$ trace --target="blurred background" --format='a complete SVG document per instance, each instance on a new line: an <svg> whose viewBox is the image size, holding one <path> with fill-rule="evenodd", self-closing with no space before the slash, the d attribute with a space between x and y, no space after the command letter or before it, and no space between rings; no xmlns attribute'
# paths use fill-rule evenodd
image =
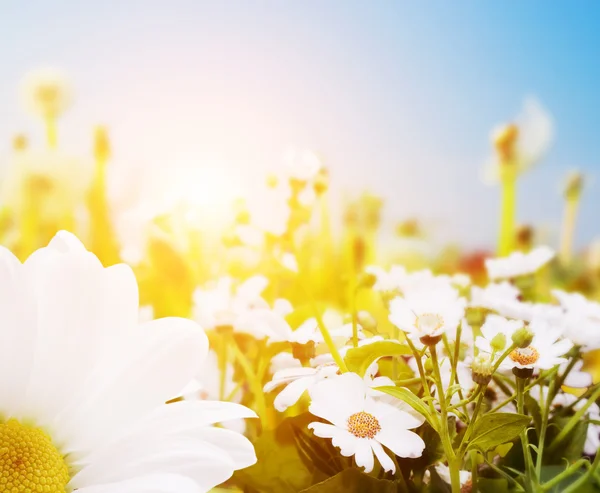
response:
<svg viewBox="0 0 600 493"><path fill-rule="evenodd" d="M0 7L3 42L1 47L0 88L2 151L8 152L11 135L20 130L37 140L40 128L23 112L16 95L20 81L29 70L48 65L63 70L73 84L75 103L60 121L62 139L75 153L89 149L89 129L96 124L108 124L114 144L114 166L135 173L189 166L203 169L198 194L234 196L252 189L265 173L280 164L282 151L293 145L321 153L335 178L332 188L338 193L371 189L386 199L386 212L393 216L419 215L437 222L447 238L482 246L493 244L496 196L481 184L479 170L488 153L489 128L516 115L525 96L537 96L556 119L556 135L548 158L526 180L536 183L522 199L522 219L555 225L561 209L555 195L566 168L577 167L592 173L599 165L600 93L600 37L595 24L600 8L594 1L568 4L465 2L457 5L446 2L283 2L140 1L92 2L42 0L23 4L7 2ZM582 214L578 243L587 241L600 231L594 213L600 206L600 199L588 195ZM223 203L227 197L214 197L205 200Z"/></svg>
<svg viewBox="0 0 600 493"><path fill-rule="evenodd" d="M502 191L493 169L503 157L496 137L490 137L497 125L516 123L531 153L517 184L514 229L528 242L546 243L558 250L566 227L571 251L585 251L600 234L600 200L595 182L600 166L600 34L597 28L600 5L595 2L559 3L525 2L364 2L152 1L88 2L43 0L2 3L0 15L3 42L0 47L0 150L2 158L2 240L24 256L59 227L73 229L107 264L122 259L136 265L151 257L147 224L157 226L170 248L184 248L186 260L199 270L201 261L212 265L190 284L228 270L214 265L232 244L273 246L272 238L257 238L256 229L271 236L276 228L258 223L277 221L283 206L307 208L296 222L309 225L331 245L359 223L366 226L375 253L362 259L390 258L404 248L416 250L430 261L450 246L463 252L494 252L498 241ZM278 206L271 193L290 167L313 168L307 194L286 190ZM571 170L580 170L577 198L576 211L566 211L565 178ZM282 242L276 251L291 253L290 243ZM237 228L250 224L256 228L251 232ZM572 215L573 228L563 224Z"/></svg>

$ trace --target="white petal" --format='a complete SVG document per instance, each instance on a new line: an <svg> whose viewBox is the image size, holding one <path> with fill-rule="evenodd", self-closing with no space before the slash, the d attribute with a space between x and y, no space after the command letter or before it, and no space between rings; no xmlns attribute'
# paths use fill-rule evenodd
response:
<svg viewBox="0 0 600 493"><path fill-rule="evenodd" d="M129 480L114 483L90 486L78 489L78 493L203 493L208 490L203 490L191 479L184 476L173 474L153 474Z"/></svg>
<svg viewBox="0 0 600 493"><path fill-rule="evenodd" d="M364 471L368 473L372 471L374 466L374 461L373 450L370 444L370 440L364 439L358 439L356 443L355 456L355 460L358 467L364 467Z"/></svg>
<svg viewBox="0 0 600 493"><path fill-rule="evenodd" d="M394 462L384 450L380 443L376 440L371 440L370 443L374 453L383 468L386 472L390 471L395 474L396 468Z"/></svg>
<svg viewBox="0 0 600 493"><path fill-rule="evenodd" d="M345 373L339 376L323 380L311 387L310 392L312 402L309 408L309 412L313 414L329 421L337 426L344 427L349 416L364 409L365 397L367 388L363 379L354 373Z"/></svg>
<svg viewBox="0 0 600 493"><path fill-rule="evenodd" d="M277 411L282 412L297 403L306 390L315 382L315 378L311 377L304 377L293 381L286 386L277 396L274 401L274 406Z"/></svg>
<svg viewBox="0 0 600 493"><path fill-rule="evenodd" d="M376 440L400 457L406 457L413 458L420 457L425 447L425 444L419 435L413 432L399 428L386 427L382 427L381 431L376 436Z"/></svg>

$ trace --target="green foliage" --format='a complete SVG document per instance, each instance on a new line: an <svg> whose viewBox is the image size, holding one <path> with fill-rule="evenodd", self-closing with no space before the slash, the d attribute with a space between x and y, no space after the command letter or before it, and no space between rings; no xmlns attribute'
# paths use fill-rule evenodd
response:
<svg viewBox="0 0 600 493"><path fill-rule="evenodd" d="M363 377L370 365L377 360L383 357L392 356L407 355L412 354L410 348L406 345L391 341L380 341L369 344L348 350L345 357L345 361L349 371L355 372Z"/></svg>
<svg viewBox="0 0 600 493"><path fill-rule="evenodd" d="M295 493L338 473L346 465L342 462L346 460L331 445L329 441L318 439L307 429L308 424L316 419L311 414L306 413L295 417L287 418L274 430L263 433L254 443L258 460L255 465L245 470L237 471L234 477L234 482L248 492L273 493Z"/></svg>
<svg viewBox="0 0 600 493"><path fill-rule="evenodd" d="M478 419L473 429L468 446L469 449L477 449L484 452L515 439L525 428L530 423L531 419L529 416L509 413L494 413L487 414Z"/></svg>
<svg viewBox="0 0 600 493"><path fill-rule="evenodd" d="M373 493L404 493L409 491L403 483L387 480L374 478L356 469L347 469L339 474L313 486L300 491L303 493L337 493L341 492L348 493L362 493L366 492Z"/></svg>

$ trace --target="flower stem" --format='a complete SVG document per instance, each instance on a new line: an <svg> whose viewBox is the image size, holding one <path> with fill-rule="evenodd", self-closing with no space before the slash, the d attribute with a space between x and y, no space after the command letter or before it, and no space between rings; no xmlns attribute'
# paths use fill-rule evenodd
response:
<svg viewBox="0 0 600 493"><path fill-rule="evenodd" d="M501 179L501 221L498 251L498 256L507 256L514 250L515 228L516 204L516 191L517 175L515 163L501 163L504 170Z"/></svg>
<svg viewBox="0 0 600 493"><path fill-rule="evenodd" d="M233 343L231 346L235 357L244 371L248 380L253 393L258 415L260 419L263 431L269 428L269 423L268 412L264 393L262 388L262 384L257 377L253 370L250 362L244 353L239 348L237 344Z"/></svg>
<svg viewBox="0 0 600 493"><path fill-rule="evenodd" d="M429 347L432 360L432 364L436 383L438 401L441 409L441 419L440 436L445 454L447 459L450 472L452 493L460 493L461 488L460 479L460 468L462 461L462 454L457 455L453 448L448 425L448 417L446 397L442 381L436 347L437 346L433 345Z"/></svg>
<svg viewBox="0 0 600 493"><path fill-rule="evenodd" d="M527 428L525 428L520 435L525 465L526 491L531 492L536 492L535 484L537 483L537 479L535 475L535 470L533 466L528 439ZM525 379L517 377L516 379L517 391L517 412L520 414L524 414Z"/></svg>
<svg viewBox="0 0 600 493"><path fill-rule="evenodd" d="M48 146L51 149L55 149L57 146L57 134L56 121L53 116L46 117L46 134Z"/></svg>

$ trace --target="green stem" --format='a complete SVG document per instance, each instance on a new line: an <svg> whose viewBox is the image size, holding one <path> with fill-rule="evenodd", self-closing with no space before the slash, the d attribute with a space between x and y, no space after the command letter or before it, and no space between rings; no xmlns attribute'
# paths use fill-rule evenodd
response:
<svg viewBox="0 0 600 493"><path fill-rule="evenodd" d="M542 491L549 491L555 486L559 484L567 478L576 473L580 468L585 466L588 462L586 459L580 459L574 463L566 469L561 473L554 477L550 480L542 485Z"/></svg>
<svg viewBox="0 0 600 493"><path fill-rule="evenodd" d="M535 472L530 452L527 430L527 428L525 428L520 435L525 465L526 490L532 492L536 492L535 485L536 480L535 477ZM524 414L524 410L525 380L517 377L516 379L517 389L517 412L520 414Z"/></svg>
<svg viewBox="0 0 600 493"><path fill-rule="evenodd" d="M589 485L590 478L594 476L598 467L600 464L600 453L596 453L594 460L586 473L579 478L563 491L563 493L576 493L577 491L581 491L580 488L585 485Z"/></svg>
<svg viewBox="0 0 600 493"><path fill-rule="evenodd" d="M436 383L438 401L441 409L441 419L440 436L445 454L448 461L448 465L450 472L452 493L460 493L461 488L460 479L460 469L462 461L462 455L457 455L453 449L448 426L448 420L447 401L442 381L436 347L437 346L433 345L429 347L432 360L432 364Z"/></svg>
<svg viewBox="0 0 600 493"><path fill-rule="evenodd" d="M542 464L545 441L548 425L549 417L552 401L554 397L554 381L551 381L548 390L548 394L543 409L541 409L542 421L540 429L536 462L536 477L540 480ZM544 386L540 386L540 397L543 395L542 391ZM540 398L540 403L544 400Z"/></svg>
<svg viewBox="0 0 600 493"><path fill-rule="evenodd" d="M470 450L471 470L471 474L472 488L471 493L477 493L478 489L477 485L478 477L478 469L477 458L478 452L475 450Z"/></svg>
<svg viewBox="0 0 600 493"><path fill-rule="evenodd" d="M425 392L432 416L438 417L438 415L432 401L431 397L431 393L428 381L423 366L421 358L422 356L416 348L410 338L406 336L406 341L410 348L412 352L416 362L424 392Z"/></svg>
<svg viewBox="0 0 600 493"><path fill-rule="evenodd" d="M262 383L257 377L253 370L250 362L244 353L243 353L235 343L231 346L235 356L247 377L254 396L255 403L257 408L256 410L262 425L263 431L267 429L269 424L268 413L265 397L262 387Z"/></svg>

